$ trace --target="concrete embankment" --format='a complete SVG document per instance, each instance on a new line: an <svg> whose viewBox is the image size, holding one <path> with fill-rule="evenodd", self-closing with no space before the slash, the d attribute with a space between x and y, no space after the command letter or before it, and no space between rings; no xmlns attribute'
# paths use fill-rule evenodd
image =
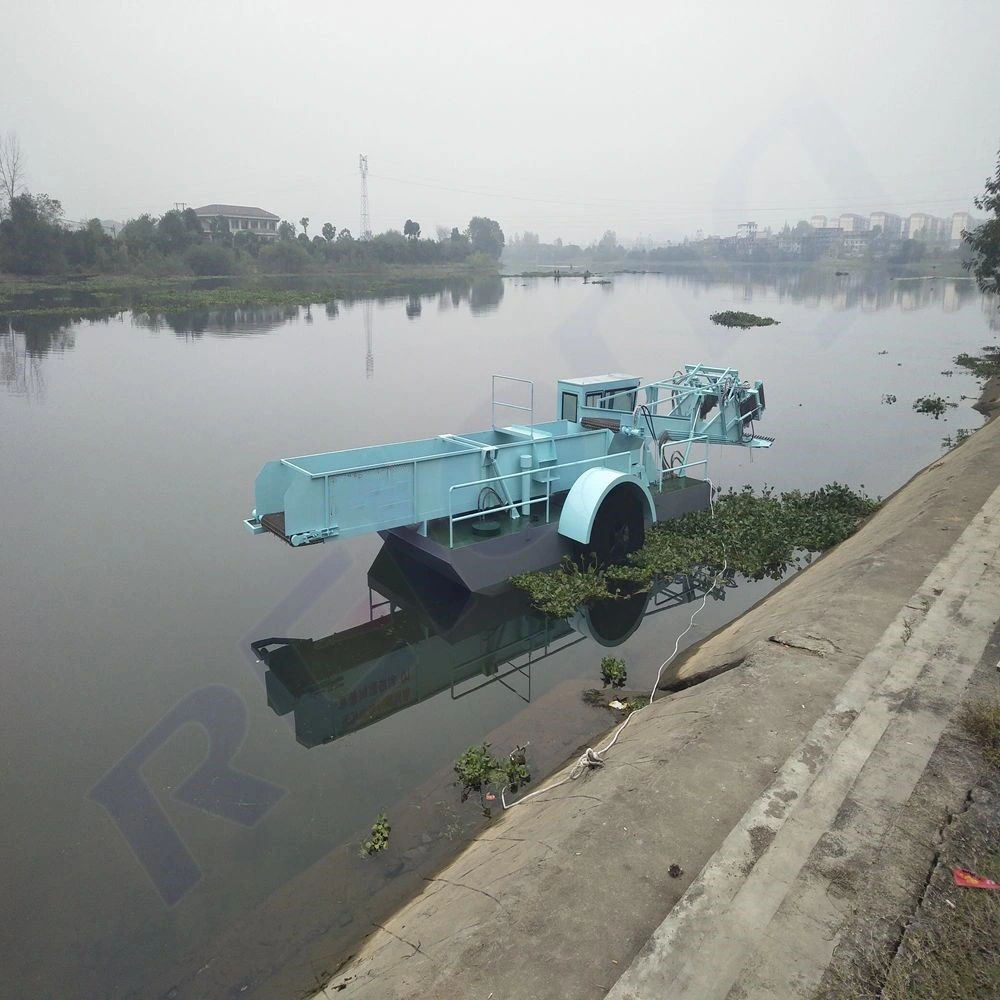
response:
<svg viewBox="0 0 1000 1000"><path fill-rule="evenodd" d="M1000 422L994 421L912 479L856 534L739 619L692 650L671 670L671 683L710 679L662 697L634 717L606 758L607 762L510 810L365 943L320 995L339 998L466 997L487 1000L576 997L795 997L812 995L848 922L854 894L891 843L970 677L988 666L1000 605Z"/></svg>

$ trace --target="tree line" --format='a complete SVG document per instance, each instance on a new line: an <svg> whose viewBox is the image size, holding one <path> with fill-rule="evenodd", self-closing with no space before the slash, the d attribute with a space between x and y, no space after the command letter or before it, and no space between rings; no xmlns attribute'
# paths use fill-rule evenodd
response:
<svg viewBox="0 0 1000 1000"><path fill-rule="evenodd" d="M225 218L209 220L208 233L193 209L171 210L158 217L146 213L130 220L112 237L95 217L76 230L65 227L61 204L48 196L21 192L8 199L0 220L0 272L21 275L59 275L69 273L136 273L148 276L177 274L214 275L248 272L271 273L297 273L340 265L468 263L477 254L498 261L505 239L497 221L475 216L463 232L456 227L434 239L420 239L418 224L408 220L404 231L389 230L361 241L346 228L338 230L330 223L323 224L320 235L308 236L308 218L300 234L287 220L280 223L276 240L245 229L230 231Z"/></svg>
<svg viewBox="0 0 1000 1000"><path fill-rule="evenodd" d="M477 256L497 262L504 248L504 234L497 221L475 215L464 229L438 227L437 239L422 239L420 223L408 218L400 231L392 229L363 239L326 221L310 239L308 216L300 218L301 233L286 219L277 228L277 238L231 227L224 216L203 220L190 208L168 211L159 217L146 213L127 221L116 234L109 234L97 217L75 227L67 226L60 201L45 194L33 194L24 188L25 160L15 135L0 136L0 272L21 275L60 275L68 273L132 273L151 277L177 274L214 275L241 273L295 273L321 270L337 265L366 266L381 264L441 264L470 262Z"/></svg>

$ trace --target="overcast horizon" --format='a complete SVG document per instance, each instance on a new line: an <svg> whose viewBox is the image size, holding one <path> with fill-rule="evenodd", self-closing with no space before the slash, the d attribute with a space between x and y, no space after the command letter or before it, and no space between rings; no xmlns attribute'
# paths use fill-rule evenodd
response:
<svg viewBox="0 0 1000 1000"><path fill-rule="evenodd" d="M969 211L995 167L1000 137L1000 65L992 53L1000 26L1000 5L977 1L946 6L917 1L873 8L856 0L805 5L781 1L758 7L722 0L710 6L626 4L556 3L485 9L455 3L347 5L290 0L282 9L253 0L173 3L41 0L7 11L1 44L0 133L15 132L26 157L26 188L61 200L67 219L126 218L213 203L257 206L294 222L307 215L313 233L327 221L358 234L360 209L359 153L368 155L371 224L376 233L416 219L426 237L482 214L498 220L508 238L529 229L544 239L589 244L611 228L622 241L680 239L699 231L730 235L743 220L776 227L815 215Z"/></svg>

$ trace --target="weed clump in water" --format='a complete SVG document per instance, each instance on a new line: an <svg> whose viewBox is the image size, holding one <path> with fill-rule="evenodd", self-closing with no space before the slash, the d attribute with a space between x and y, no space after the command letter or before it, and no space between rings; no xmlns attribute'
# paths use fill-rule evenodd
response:
<svg viewBox="0 0 1000 1000"><path fill-rule="evenodd" d="M708 317L713 323L728 327L747 328L762 326L778 325L779 321L769 317L763 317L744 311L727 310L712 314Z"/></svg>
<svg viewBox="0 0 1000 1000"><path fill-rule="evenodd" d="M371 828L371 836L363 842L359 853L362 858L367 858L374 854L379 853L387 849L389 845L389 835L391 827L383 810L378 815Z"/></svg>
<svg viewBox="0 0 1000 1000"><path fill-rule="evenodd" d="M834 482L812 492L791 491L779 494L767 486L758 493L748 486L722 495L714 502L714 511L700 511L654 525L647 533L645 544L624 563L601 568L593 562L583 567L567 558L557 569L513 576L512 583L528 592L535 606L554 617L568 617L580 605L596 599L621 598L648 590L656 579L725 566L751 580L781 579L790 568L809 561L812 553L825 551L854 533L862 521L876 510L879 502Z"/></svg>
<svg viewBox="0 0 1000 1000"><path fill-rule="evenodd" d="M1000 348L995 345L988 345L983 347L980 355L972 355L963 352L954 359L954 363L970 372L979 379L984 380L1000 375Z"/></svg>
<svg viewBox="0 0 1000 1000"><path fill-rule="evenodd" d="M565 555L557 570L518 574L511 578L512 584L527 591L537 607L553 617L568 617L581 605L597 600L618 598L623 595L618 587L612 583L603 570L593 561L583 564Z"/></svg>
<svg viewBox="0 0 1000 1000"><path fill-rule="evenodd" d="M624 687L627 679L627 668L623 659L610 655L602 658L600 667L602 679L604 686L610 685L614 688Z"/></svg>
<svg viewBox="0 0 1000 1000"><path fill-rule="evenodd" d="M454 767L462 789L461 798L463 803L473 791L479 793L484 813L489 818L492 809L487 805L490 786L516 792L521 785L530 782L530 771L526 762L526 745L517 747L501 762L491 751L487 742L468 748L459 758Z"/></svg>
<svg viewBox="0 0 1000 1000"><path fill-rule="evenodd" d="M936 395L920 396L913 404L913 409L919 413L933 415L935 419L939 419L948 409L957 407L957 403L945 399Z"/></svg>

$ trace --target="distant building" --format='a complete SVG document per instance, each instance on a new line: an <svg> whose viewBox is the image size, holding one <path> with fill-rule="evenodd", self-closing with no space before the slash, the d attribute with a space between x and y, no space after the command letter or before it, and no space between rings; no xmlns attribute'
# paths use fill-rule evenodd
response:
<svg viewBox="0 0 1000 1000"><path fill-rule="evenodd" d="M870 215L869 223L872 230L879 228L883 237L890 240L899 239L902 235L904 220L898 215L885 212L875 212Z"/></svg>
<svg viewBox="0 0 1000 1000"><path fill-rule="evenodd" d="M276 239L279 216L256 207L216 204L212 204L193 209L201 222L203 231L210 240L214 234L213 221L221 217L228 225L229 232L234 233L240 230L250 231L266 239Z"/></svg>
<svg viewBox="0 0 1000 1000"><path fill-rule="evenodd" d="M924 213L913 213L908 218L906 224L906 237L910 239L917 239L924 238L930 224L932 217Z"/></svg>
<svg viewBox="0 0 1000 1000"><path fill-rule="evenodd" d="M873 237L870 231L863 232L852 232L844 236L842 244L842 253L844 257L864 257L869 249Z"/></svg>
<svg viewBox="0 0 1000 1000"><path fill-rule="evenodd" d="M966 212L956 212L951 216L950 227L950 242L956 246L962 242L962 230L970 230L974 228L975 223L970 213Z"/></svg>
<svg viewBox="0 0 1000 1000"><path fill-rule="evenodd" d="M851 213L844 213L839 218L839 224L841 229L846 233L856 233L865 232L868 228L868 224L865 218L859 215Z"/></svg>
<svg viewBox="0 0 1000 1000"><path fill-rule="evenodd" d="M943 242L949 240L953 221L941 219L925 213L914 213L909 216L906 235L911 239L918 239L927 242Z"/></svg>
<svg viewBox="0 0 1000 1000"><path fill-rule="evenodd" d="M824 215L815 215L810 218L809 223L813 229L823 229L827 228L827 217Z"/></svg>
<svg viewBox="0 0 1000 1000"><path fill-rule="evenodd" d="M841 253L844 234L839 226L828 226L826 227L815 227L803 245L803 251L808 245L809 251L809 256L813 258L822 257L837 258Z"/></svg>
<svg viewBox="0 0 1000 1000"><path fill-rule="evenodd" d="M748 240L753 241L757 234L757 226L756 222L738 223L737 230L737 238L741 240Z"/></svg>

